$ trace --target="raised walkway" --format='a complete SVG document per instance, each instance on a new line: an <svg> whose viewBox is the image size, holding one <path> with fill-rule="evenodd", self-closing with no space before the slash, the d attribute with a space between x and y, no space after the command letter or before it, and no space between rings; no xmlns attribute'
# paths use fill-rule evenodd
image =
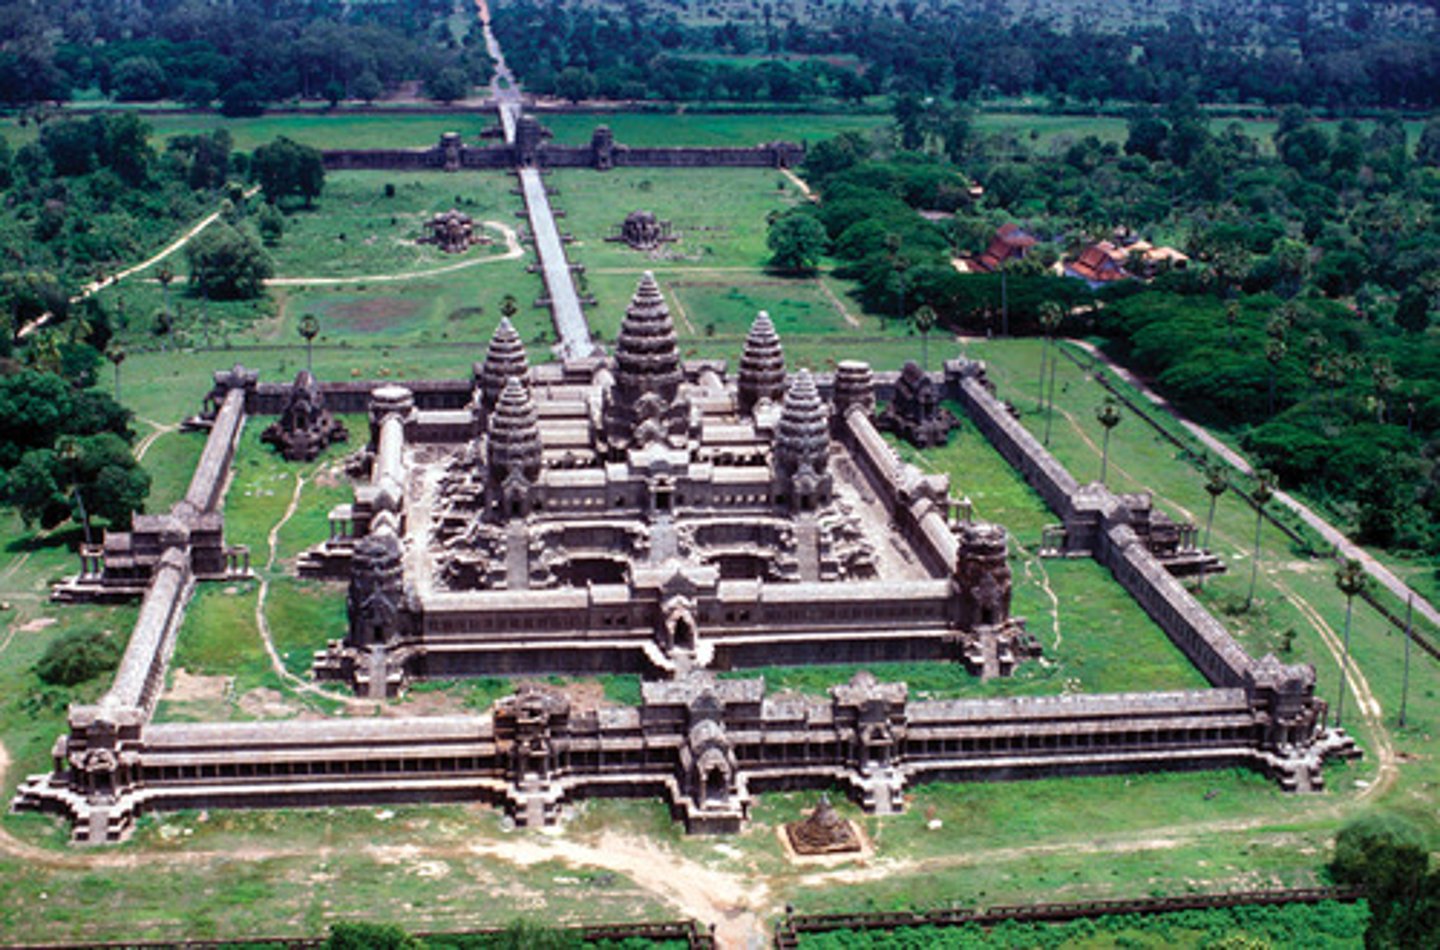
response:
<svg viewBox="0 0 1440 950"><path fill-rule="evenodd" d="M562 359L585 358L596 350L574 284L571 270L539 170L534 168L519 168L518 174L557 336L556 354ZM516 126L522 112L520 93L497 40L492 32L487 0L475 0L488 52L496 66L491 88L506 144L514 144Z"/></svg>
<svg viewBox="0 0 1440 950"><path fill-rule="evenodd" d="M534 168L520 168L519 174L536 249L539 257L553 320L559 341L555 350L562 359L590 357L595 348L572 278L570 266L565 254L539 170Z"/></svg>

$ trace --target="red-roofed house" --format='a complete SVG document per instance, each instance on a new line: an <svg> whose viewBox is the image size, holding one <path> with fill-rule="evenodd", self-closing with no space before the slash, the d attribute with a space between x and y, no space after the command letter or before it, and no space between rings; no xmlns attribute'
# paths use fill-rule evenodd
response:
<svg viewBox="0 0 1440 950"><path fill-rule="evenodd" d="M1038 243L1038 239L1014 223L1007 223L999 228L985 252L971 262L973 270L984 272L993 272L1008 263L1022 259L1034 245Z"/></svg>
<svg viewBox="0 0 1440 950"><path fill-rule="evenodd" d="M1084 280L1093 288L1107 283L1131 278L1131 274L1125 269L1124 264L1128 256L1128 251L1108 241L1100 241L1086 247L1076 260L1064 264L1064 271L1066 275Z"/></svg>

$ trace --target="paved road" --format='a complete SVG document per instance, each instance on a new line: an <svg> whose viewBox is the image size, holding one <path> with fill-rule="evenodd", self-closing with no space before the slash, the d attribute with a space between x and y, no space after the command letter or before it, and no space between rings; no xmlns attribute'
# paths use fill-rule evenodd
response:
<svg viewBox="0 0 1440 950"><path fill-rule="evenodd" d="M533 168L521 168L519 173L536 248L550 300L552 316L560 342L557 349L562 358L589 357L595 348L573 282L571 273L539 171Z"/></svg>
<svg viewBox="0 0 1440 950"><path fill-rule="evenodd" d="M1282 490L1277 490L1274 497L1314 529L1344 557L1358 560L1376 581L1404 602L1413 599L1415 611L1436 626L1440 626L1440 611L1381 563L1353 542L1308 506ZM1253 474L1253 468L1246 459L1222 443L1204 428L1193 422L1126 368L1116 363L1091 344L1078 340L1068 340L1106 365L1114 374L1139 391L1153 404L1174 418L1209 450L1245 474Z"/></svg>

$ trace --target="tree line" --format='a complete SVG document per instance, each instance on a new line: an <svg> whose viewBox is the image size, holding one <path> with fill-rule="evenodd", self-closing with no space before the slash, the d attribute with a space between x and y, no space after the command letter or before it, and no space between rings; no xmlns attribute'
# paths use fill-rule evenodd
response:
<svg viewBox="0 0 1440 950"><path fill-rule="evenodd" d="M430 97L446 101L464 97L474 85L488 83L493 71L477 25L457 37L449 21L454 5L439 0L346 4L324 0L158 0L140 5L112 0L64 0L42 6L11 0L0 5L0 104L19 105L67 98L90 89L119 101L150 102L168 98L204 109L214 105L227 115L257 115L267 104L287 100L375 100L408 81L419 81Z"/></svg>
<svg viewBox="0 0 1440 950"><path fill-rule="evenodd" d="M1363 540L1399 550L1440 554L1440 348L1432 328L1440 303L1440 124L1432 121L1416 139L1396 120L1325 127L1295 108L1283 112L1268 153L1236 123L1216 131L1192 98L1132 115L1124 143L1089 136L1058 139L1046 150L1010 134L978 135L963 105L896 98L893 137L879 140L851 132L811 147L804 172L824 200L777 215L771 229L772 267L806 272L831 259L837 276L853 279L866 308L926 333L931 323L975 333L1039 334L1047 307L1064 313L1061 330L1102 336L1111 352L1147 375L1191 414L1235 433L1258 461L1324 503ZM1190 256L1190 267L1092 289L1080 280L1056 276L1056 263L1102 238L1123 242L1125 234L1177 245ZM996 273L960 273L953 262L982 252L1005 222L1019 223L1036 241L1025 256Z"/></svg>

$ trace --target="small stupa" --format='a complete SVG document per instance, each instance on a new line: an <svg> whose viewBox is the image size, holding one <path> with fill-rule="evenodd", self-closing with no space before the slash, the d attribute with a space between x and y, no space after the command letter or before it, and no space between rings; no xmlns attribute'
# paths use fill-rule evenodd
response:
<svg viewBox="0 0 1440 950"><path fill-rule="evenodd" d="M830 803L828 794L822 794L819 804L806 819L785 825L786 834L792 848L797 855L822 855L862 851L861 840L852 822L841 817Z"/></svg>

